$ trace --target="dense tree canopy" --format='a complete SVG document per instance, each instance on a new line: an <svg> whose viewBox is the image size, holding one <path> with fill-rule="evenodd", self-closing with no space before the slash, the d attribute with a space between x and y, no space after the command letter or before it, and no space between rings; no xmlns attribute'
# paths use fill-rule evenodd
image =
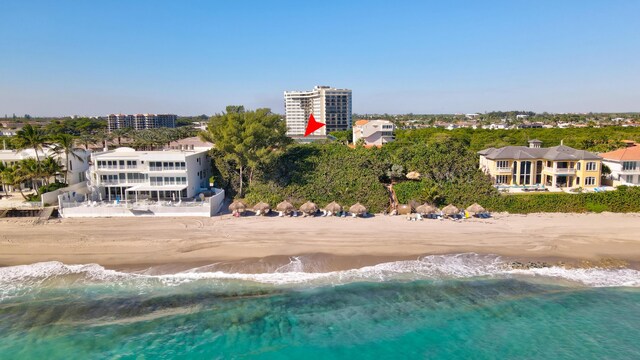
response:
<svg viewBox="0 0 640 360"><path fill-rule="evenodd" d="M215 143L215 148L225 161L230 162L238 171L238 196L243 197L244 178L248 178L250 185L253 180L254 172L277 156L280 150L287 146L292 140L286 136L286 125L280 116L272 113L269 109L258 109L254 111L245 111L244 106L228 106L226 113L215 115L210 119L207 131L201 135L204 139Z"/></svg>

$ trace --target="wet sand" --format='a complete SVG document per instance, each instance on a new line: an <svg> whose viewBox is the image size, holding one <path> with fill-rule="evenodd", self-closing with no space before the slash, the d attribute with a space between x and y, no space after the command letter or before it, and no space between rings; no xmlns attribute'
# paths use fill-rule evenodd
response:
<svg viewBox="0 0 640 360"><path fill-rule="evenodd" d="M616 266L626 264L636 268L640 258L640 214L564 214L496 215L491 219L471 219L463 221L433 220L410 222L403 217L376 216L371 218L285 218L248 216L237 219L227 215L209 218L141 218L60 219L39 223L32 219L0 219L0 266L18 265L46 261L59 261L69 264L97 263L108 268L140 270L153 267L160 273L214 264L217 269L228 271L254 272L271 271L289 262L289 257L302 255L314 257L318 270L354 268L389 261L416 258L423 255L473 252L483 254L494 254L522 262L534 261L557 262L589 266Z"/></svg>

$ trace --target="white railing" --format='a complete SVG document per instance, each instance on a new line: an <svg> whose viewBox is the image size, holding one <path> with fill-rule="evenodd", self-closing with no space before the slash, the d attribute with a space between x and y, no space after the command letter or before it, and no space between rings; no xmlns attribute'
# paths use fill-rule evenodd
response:
<svg viewBox="0 0 640 360"><path fill-rule="evenodd" d="M495 169L499 172L509 172L513 169L510 167L498 167Z"/></svg>
<svg viewBox="0 0 640 360"><path fill-rule="evenodd" d="M573 168L562 168L544 167L545 171L554 173L567 174L575 174L576 170Z"/></svg>
<svg viewBox="0 0 640 360"><path fill-rule="evenodd" d="M208 206L210 203L209 198L205 198L203 201L197 200L198 201L190 200L181 200L175 201L171 200L163 201L164 200L157 201L145 200L137 201L133 200L107 201L93 201L71 202L61 202L61 208L74 208L78 207L99 208L114 208L141 209L157 207L184 208L191 208Z"/></svg>
<svg viewBox="0 0 640 360"><path fill-rule="evenodd" d="M139 167L135 165L99 165L98 164L97 169L102 170L125 170L138 169Z"/></svg>

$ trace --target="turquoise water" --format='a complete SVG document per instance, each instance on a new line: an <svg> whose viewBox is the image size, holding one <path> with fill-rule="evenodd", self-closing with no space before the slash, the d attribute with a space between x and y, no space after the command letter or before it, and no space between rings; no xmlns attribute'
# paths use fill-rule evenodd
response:
<svg viewBox="0 0 640 360"><path fill-rule="evenodd" d="M438 277L404 264L379 268L338 273L314 275L322 280L311 281L299 271L271 275L270 280L254 276L226 276L219 273L159 276L138 276L108 271L95 266L81 269L50 263L48 268L0 268L0 359L63 359L78 358L109 359L302 359L588 359L640 359L640 290L633 281L639 272L627 271L580 272L581 282L568 275L562 277L495 269L496 262L492 260L492 275L468 276L458 267L454 276L440 265ZM588 275L599 279L621 277L635 286L598 287L585 285ZM362 278L354 280L353 272L359 272ZM469 266L480 266L474 259Z"/></svg>

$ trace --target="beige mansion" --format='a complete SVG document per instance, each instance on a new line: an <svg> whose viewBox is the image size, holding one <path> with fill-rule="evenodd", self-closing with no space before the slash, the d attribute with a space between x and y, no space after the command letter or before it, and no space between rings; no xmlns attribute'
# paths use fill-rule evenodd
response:
<svg viewBox="0 0 640 360"><path fill-rule="evenodd" d="M601 186L602 158L590 152L576 149L562 145L546 148L541 147L542 142L538 140L530 140L529 147L521 146L508 146L500 148L490 148L479 151L480 161L480 169L490 176L495 185L543 185L549 187L574 187L593 188Z"/></svg>

